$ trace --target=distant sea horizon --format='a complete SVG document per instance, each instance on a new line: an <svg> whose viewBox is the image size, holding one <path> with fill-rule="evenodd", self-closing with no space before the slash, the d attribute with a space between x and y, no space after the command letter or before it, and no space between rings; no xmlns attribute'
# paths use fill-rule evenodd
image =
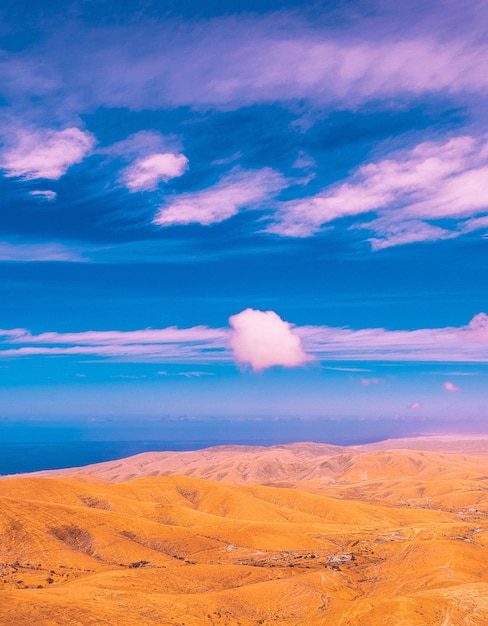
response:
<svg viewBox="0 0 488 626"><path fill-rule="evenodd" d="M166 420L147 422L112 421L86 422L45 422L0 420L0 476L5 476L54 469L77 467L119 459L141 453L155 451L189 451L221 445L255 445L268 446L307 441L343 446L368 444L388 439L451 434L462 435L488 434L486 423L476 420L449 421L441 420L403 420L382 418L375 420L354 419L340 420L309 420L297 419L275 420L184 420L178 421Z"/></svg>

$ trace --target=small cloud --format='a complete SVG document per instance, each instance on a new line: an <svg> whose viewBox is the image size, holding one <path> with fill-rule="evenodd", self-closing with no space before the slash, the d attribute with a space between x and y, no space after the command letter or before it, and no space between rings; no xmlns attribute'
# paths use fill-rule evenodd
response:
<svg viewBox="0 0 488 626"><path fill-rule="evenodd" d="M443 386L446 391L453 393L459 392L460 390L460 388L458 387L453 383L449 381L447 381L443 383Z"/></svg>
<svg viewBox="0 0 488 626"><path fill-rule="evenodd" d="M327 370L343 372L354 372L358 373L363 372L371 372L371 370L369 369L357 367L341 367L323 366L322 369Z"/></svg>
<svg viewBox="0 0 488 626"><path fill-rule="evenodd" d="M207 376L212 376L215 374L211 372L197 371L185 371L183 372L179 372L175 375L182 376L188 378L197 378Z"/></svg>
<svg viewBox="0 0 488 626"><path fill-rule="evenodd" d="M360 380L361 385L366 386L373 385L377 385L382 381L378 378L369 378L361 377Z"/></svg>
<svg viewBox="0 0 488 626"><path fill-rule="evenodd" d="M116 374L118 375L113 375L109 378L116 379L136 380L148 378L147 377L146 375L141 375L121 374Z"/></svg>
<svg viewBox="0 0 488 626"><path fill-rule="evenodd" d="M316 166L316 162L311 155L301 150L300 150L297 157L292 165L293 168L298 169L310 170Z"/></svg>
<svg viewBox="0 0 488 626"><path fill-rule="evenodd" d="M162 376L179 376L187 378L197 378L207 376L211 376L216 375L212 372L198 371L182 371L178 372L158 371L155 375Z"/></svg>
<svg viewBox="0 0 488 626"><path fill-rule="evenodd" d="M423 404L422 402L418 401L415 402L407 406L408 409L415 410L422 408Z"/></svg>
<svg viewBox="0 0 488 626"><path fill-rule="evenodd" d="M53 180L57 180L62 177L71 166L82 161L95 145L95 139L92 135L77 128L68 128L61 131L56 131L48 129L43 129L32 132L23 131L18 134L16 145L3 153L0 163L0 167L5 170L7 177L21 177L27 180L43 178Z"/></svg>
<svg viewBox="0 0 488 626"><path fill-rule="evenodd" d="M250 365L254 371L260 371L273 366L296 367L308 362L314 358L306 354L302 346L301 340L295 333L291 324L281 319L275 312L254 310L249 308L236 315L230 317L229 322L233 330L230 342L237 363Z"/></svg>
<svg viewBox="0 0 488 626"><path fill-rule="evenodd" d="M34 190L28 193L40 201L54 202L57 197L57 193L51 190Z"/></svg>
<svg viewBox="0 0 488 626"><path fill-rule="evenodd" d="M123 181L129 191L134 192L154 190L160 182L167 182L171 179L181 176L188 168L188 160L186 156L182 154L175 154L169 153L156 153L140 159L124 170L123 175Z"/></svg>

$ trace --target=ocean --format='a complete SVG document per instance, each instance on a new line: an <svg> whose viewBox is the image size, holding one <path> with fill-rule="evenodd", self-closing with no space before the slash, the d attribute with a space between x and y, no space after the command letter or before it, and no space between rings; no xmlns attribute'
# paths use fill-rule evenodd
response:
<svg viewBox="0 0 488 626"><path fill-rule="evenodd" d="M114 460L149 451L186 451L227 444L266 446L304 441L312 441L337 445L359 445L387 439L432 434L461 434L488 433L488 425L477 420L466 419L462 421L397 419L380 418L376 420L349 419L343 420L305 420L301 419L240 421L230 420L191 420L148 422L91 422L81 421L74 423L20 421L0 420L0 476L52 469L67 468Z"/></svg>

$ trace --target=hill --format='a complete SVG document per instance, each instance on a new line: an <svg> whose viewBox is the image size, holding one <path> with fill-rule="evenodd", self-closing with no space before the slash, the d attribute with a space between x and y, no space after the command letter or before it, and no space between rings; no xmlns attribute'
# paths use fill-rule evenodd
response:
<svg viewBox="0 0 488 626"><path fill-rule="evenodd" d="M430 449L374 445L352 449L312 444L258 448L222 447L189 453L155 453L73 472L51 472L48 478L31 475L0 480L0 625L105 625L254 625L263 624L365 626L407 625L412 626L485 625L488 621L488 458L482 454L483 442L458 444L430 439ZM141 474L127 481L128 474Z"/></svg>

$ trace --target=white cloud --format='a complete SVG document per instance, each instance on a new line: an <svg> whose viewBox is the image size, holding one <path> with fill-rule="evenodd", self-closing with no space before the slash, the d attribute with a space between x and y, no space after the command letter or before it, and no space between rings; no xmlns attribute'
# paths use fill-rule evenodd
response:
<svg viewBox="0 0 488 626"><path fill-rule="evenodd" d="M468 136L460 136L441 142L426 142L418 145L412 149L396 152L388 158L362 166L347 180L337 184L312 197L281 203L275 215L275 221L268 227L269 231L285 236L306 237L320 231L323 226L341 218L364 218L355 226L375 232L376 236L370 239L374 249L418 241L428 241L455 237L465 231L486 226L486 216L478 223L471 218L467 227L464 220L488 213L488 142L486 137L478 140ZM452 228L443 228L428 221L440 219L451 220ZM365 214L371 214L375 219L364 221Z"/></svg>
<svg viewBox="0 0 488 626"><path fill-rule="evenodd" d="M161 208L153 219L153 223L160 226L167 226L177 224L199 223L205 225L221 222L235 215L242 209L267 206L272 198L287 185L286 179L279 173L269 168L258 170L235 170L223 178L214 186L201 191L182 194Z"/></svg>
<svg viewBox="0 0 488 626"><path fill-rule="evenodd" d="M24 329L0 330L0 358L11 358L29 356L91 356L108 358L131 362L148 361L164 361L186 363L229 360L229 353L227 348L229 329L212 329L205 326L198 326L184 329L173 327L161 329L148 329L132 331L92 331L68 333L47 332L35 335Z"/></svg>
<svg viewBox="0 0 488 626"><path fill-rule="evenodd" d="M423 402L417 401L407 406L408 409L415 410L422 408L423 404L421 403Z"/></svg>
<svg viewBox="0 0 488 626"><path fill-rule="evenodd" d="M41 201L54 202L57 197L57 193L51 190L34 190L29 192L30 195L37 199Z"/></svg>
<svg viewBox="0 0 488 626"><path fill-rule="evenodd" d="M232 317L228 320L233 330L230 341L236 362L252 366L252 370L259 371L277 365L288 367L301 366L314 358L305 353L300 338L295 332L291 324L282 320L275 312L247 309Z"/></svg>
<svg viewBox="0 0 488 626"><path fill-rule="evenodd" d="M210 328L206 326L179 329L175 327L129 331L93 331L66 333L47 332L34 335L24 329L0 330L0 358L12 358L24 356L64 355L81 356L86 355L135 362L144 361L171 362L184 364L197 363L227 363L231 361L251 366L256 371L275 365L295 367L316 359L332 362L359 362L380 361L403 362L488 363L488 316L481 312L466 326L393 331L380 328L353 329L322 326L294 326L284 321L275 313L247 309L229 319L231 328ZM360 381L364 385L379 384L381 378L364 376ZM325 368L359 373L371 371L364 368L354 368L348 367ZM57 259L55 250L48 259L44 253L43 260L64 260L61 251ZM28 250L22 260L41 258L41 252L36 256Z"/></svg>
<svg viewBox="0 0 488 626"><path fill-rule="evenodd" d="M3 152L0 159L0 167L5 170L5 175L9 177L22 177L28 180L43 178L53 180L57 180L62 177L71 166L82 161L89 153L95 145L95 139L92 135L77 128L67 128L61 131L46 129L31 131L22 130L17 133L15 144Z"/></svg>
<svg viewBox="0 0 488 626"><path fill-rule="evenodd" d="M374 377L370 378L362 377L360 379L360 384L363 386L377 385L381 383L381 379Z"/></svg>
<svg viewBox="0 0 488 626"><path fill-rule="evenodd" d="M167 182L172 179L181 176L188 169L188 160L186 156L182 154L164 153L156 153L139 159L124 170L122 178L124 183L131 192L145 191L155 189L160 182Z"/></svg>
<svg viewBox="0 0 488 626"><path fill-rule="evenodd" d="M295 332L301 337L305 351L320 358L329 360L420 361L443 362L488 362L488 316L480 312L467 326L391 331L381 328L373 328L356 330L348 328L338 328L323 326L308 326L296 327Z"/></svg>
<svg viewBox="0 0 488 626"><path fill-rule="evenodd" d="M445 381L447 382L444 382L443 386L445 390L451 393L456 393L460 391L460 388L453 383L449 381Z"/></svg>
<svg viewBox="0 0 488 626"><path fill-rule="evenodd" d="M174 105L238 107L255 103L302 99L356 107L366 101L382 98L388 102L405 95L416 97L424 93L440 92L453 94L486 92L488 85L486 70L488 51L483 37L477 37L472 23L461 31L456 23L450 32L436 32L436 28L418 29L420 18L417 14L414 28L401 19L395 24L383 19L376 10L375 17L368 19L363 15L343 28L334 23L332 27L323 20L310 27L294 13L290 15L283 12L256 17L232 16L200 21L197 27L179 23L177 29L171 22L146 30L146 38L136 25L119 29L107 40L107 30L95 31L83 42L90 53L68 78L78 85L82 84L93 100L109 106L128 106L141 109ZM108 66L104 61L108 56L113 60Z"/></svg>
<svg viewBox="0 0 488 626"><path fill-rule="evenodd" d="M21 262L37 262L41 261L48 262L56 261L61 262L83 262L88 261L79 252L61 244L55 243L16 243L0 241L0 261Z"/></svg>
<svg viewBox="0 0 488 626"><path fill-rule="evenodd" d="M475 342L479 342L484 344L488 344L488 315L482 312L474 316L473 318L465 329L470 341Z"/></svg>

